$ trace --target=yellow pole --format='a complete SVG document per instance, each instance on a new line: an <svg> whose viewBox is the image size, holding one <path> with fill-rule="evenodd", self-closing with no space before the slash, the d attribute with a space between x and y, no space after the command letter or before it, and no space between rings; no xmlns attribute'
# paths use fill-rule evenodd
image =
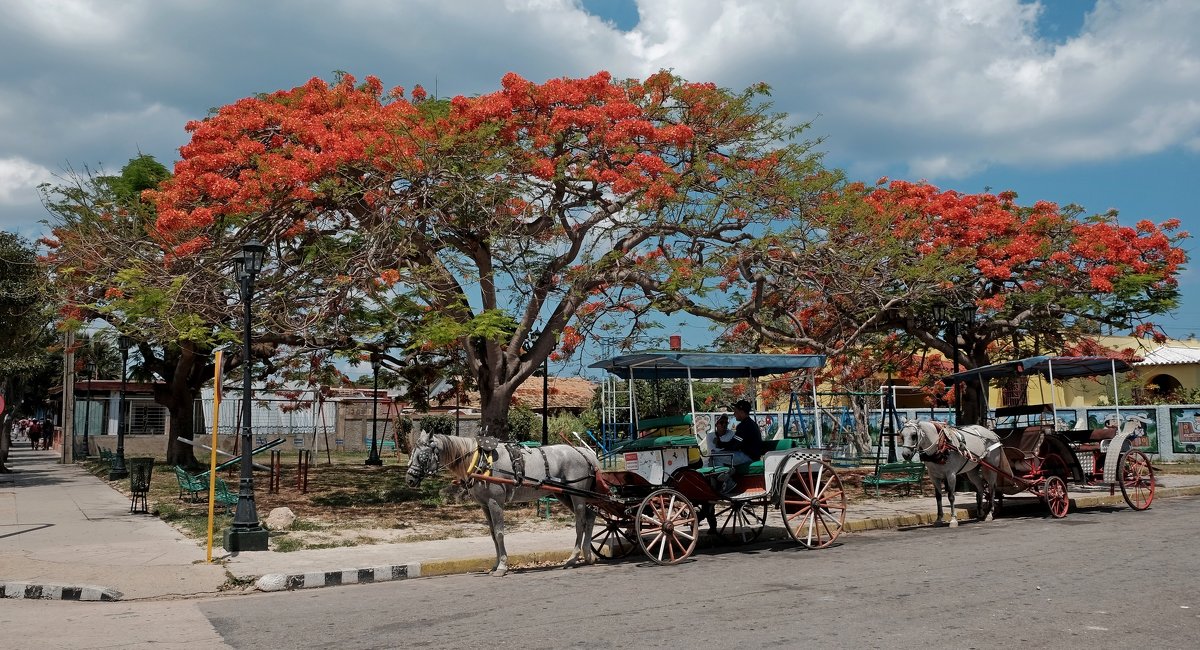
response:
<svg viewBox="0 0 1200 650"><path fill-rule="evenodd" d="M206 562L211 564L212 560L214 517L215 489L217 460L219 415L222 389L222 366L223 350L217 350L215 358L213 418L212 423L212 435L210 455L208 509Z"/></svg>

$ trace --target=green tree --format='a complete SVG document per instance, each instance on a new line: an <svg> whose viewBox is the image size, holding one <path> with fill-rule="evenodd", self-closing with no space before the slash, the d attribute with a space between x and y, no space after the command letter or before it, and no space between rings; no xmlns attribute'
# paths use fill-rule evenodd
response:
<svg viewBox="0 0 1200 650"><path fill-rule="evenodd" d="M28 242L14 233L0 231L0 321L3 325L0 329L0 393L5 397L6 405L4 413L0 415L0 473L8 472L7 463L11 442L11 424L22 412L29 389L37 386L39 377L44 378L52 364L51 347L53 340L51 327L52 311L49 305L45 272L38 264L35 251ZM44 398L46 385L40 395Z"/></svg>

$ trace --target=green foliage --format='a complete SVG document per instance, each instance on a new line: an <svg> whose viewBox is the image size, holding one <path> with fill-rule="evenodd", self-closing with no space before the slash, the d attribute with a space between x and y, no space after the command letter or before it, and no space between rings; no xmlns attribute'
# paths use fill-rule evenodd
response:
<svg viewBox="0 0 1200 650"><path fill-rule="evenodd" d="M49 326L51 319L50 302L44 270L38 265L36 253L27 241L13 233L0 231L0 376L6 379L29 376L37 373L50 362L46 346L52 341Z"/></svg>
<svg viewBox="0 0 1200 650"><path fill-rule="evenodd" d="M431 435L439 434L444 435L454 435L455 431L455 423L454 418L446 415L434 415L425 417L420 420L421 433L427 433Z"/></svg>
<svg viewBox="0 0 1200 650"><path fill-rule="evenodd" d="M554 443L565 439L572 443L576 442L570 432L575 432L581 435L589 428L582 418L568 413L559 413L550 417L548 423L550 442Z"/></svg>
<svg viewBox="0 0 1200 650"><path fill-rule="evenodd" d="M530 409L522 405L516 405L509 410L507 423L508 431L508 439L514 441L541 440L540 430L540 415L536 414Z"/></svg>

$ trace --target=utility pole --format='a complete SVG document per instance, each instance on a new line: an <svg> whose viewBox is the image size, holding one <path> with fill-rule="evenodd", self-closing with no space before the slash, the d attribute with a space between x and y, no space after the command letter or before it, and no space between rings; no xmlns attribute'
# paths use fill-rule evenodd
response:
<svg viewBox="0 0 1200 650"><path fill-rule="evenodd" d="M75 333L69 329L65 334L64 349L63 390L63 398L61 422L62 436L60 455L60 464L70 464L74 462L74 401L75 397L74 384L75 379L74 366L74 355Z"/></svg>

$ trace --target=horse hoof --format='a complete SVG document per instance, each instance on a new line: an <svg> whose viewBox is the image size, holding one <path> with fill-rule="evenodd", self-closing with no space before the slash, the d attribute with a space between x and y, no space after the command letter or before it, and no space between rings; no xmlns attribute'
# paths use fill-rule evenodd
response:
<svg viewBox="0 0 1200 650"><path fill-rule="evenodd" d="M507 573L507 568L503 569L497 569L490 572L490 575L494 577L504 577Z"/></svg>
<svg viewBox="0 0 1200 650"><path fill-rule="evenodd" d="M958 527L959 524L957 520L953 520L948 524L950 528L957 527Z"/></svg>

